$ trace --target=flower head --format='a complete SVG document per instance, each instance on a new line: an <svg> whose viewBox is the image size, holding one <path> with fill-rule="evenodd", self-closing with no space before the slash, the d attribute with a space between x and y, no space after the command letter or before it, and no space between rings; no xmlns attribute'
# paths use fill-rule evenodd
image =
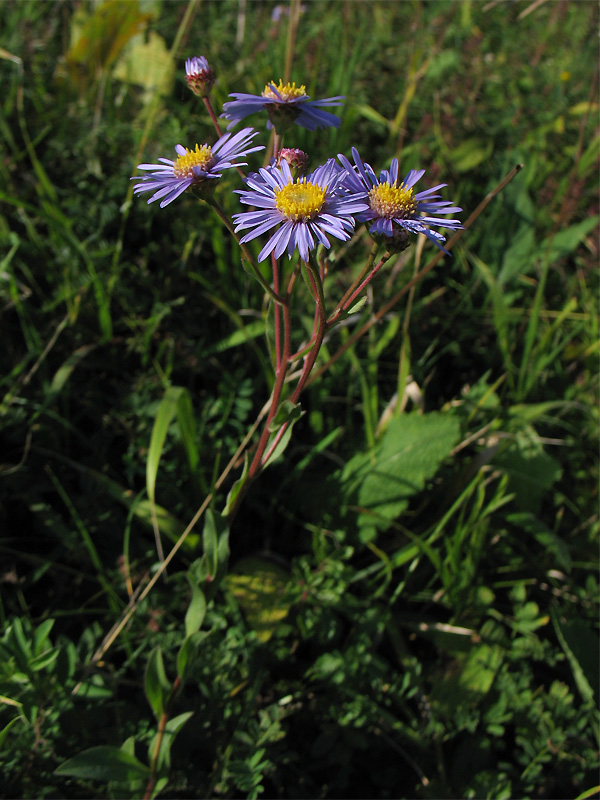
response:
<svg viewBox="0 0 600 800"><path fill-rule="evenodd" d="M241 202L256 207L255 211L244 212L234 215L235 231L253 229L240 239L241 244L249 241L273 228L277 228L259 254L258 260L262 261L273 251L276 259L287 249L289 259L297 246L301 259L307 262L310 251L320 243L329 249L330 243L326 235L331 235L341 240L348 240L354 227L354 214L368 210L366 203L344 191L341 185L345 172L331 159L324 165L319 167L306 177L294 180L287 161L283 160L279 166L271 165L245 179L250 191L236 190L240 195Z"/></svg>
<svg viewBox="0 0 600 800"><path fill-rule="evenodd" d="M225 169L247 164L236 159L245 157L250 153L264 149L263 145L250 147L251 141L259 133L251 128L245 128L234 135L226 133L213 146L196 144L194 151L177 144L175 148L178 158L174 161L164 158L159 158L160 164L139 164L138 169L154 171L147 175L131 178L138 181L134 188L134 194L154 192L148 203L161 199L160 208L165 207L192 185L199 187L209 185L209 181L219 178Z"/></svg>
<svg viewBox="0 0 600 800"><path fill-rule="evenodd" d="M215 81L215 74L205 58L201 56L187 59L185 63L186 75L186 81L189 89L196 95L200 97L207 97L211 91Z"/></svg>
<svg viewBox="0 0 600 800"><path fill-rule="evenodd" d="M341 106L344 97L337 96L311 102L304 85L297 87L295 83L284 84L280 79L279 85L272 82L266 85L261 95L239 93L228 95L236 100L224 103L222 117L230 121L228 128L232 127L248 115L261 111L266 110L269 116L268 129L275 128L280 134L292 124L312 130L322 127L339 127L342 121L334 114L321 110L323 106Z"/></svg>
<svg viewBox="0 0 600 800"><path fill-rule="evenodd" d="M451 202L439 200L440 195L434 193L447 184L441 184L415 194L413 188L424 174L426 170L410 170L402 182L398 180L398 159L393 159L389 170L383 170L378 179L369 163L363 163L356 148L352 148L354 167L342 154L338 156L346 171L345 185L349 191L355 194L362 192L367 194L368 210L359 214L356 219L368 223L370 233L384 236L389 243L403 248L407 242L407 233L423 233L441 249L448 253L442 245L446 240L444 236L430 228L431 225L456 230L462 228L459 220L441 218L430 214L450 214L462 211L461 207L453 206Z"/></svg>

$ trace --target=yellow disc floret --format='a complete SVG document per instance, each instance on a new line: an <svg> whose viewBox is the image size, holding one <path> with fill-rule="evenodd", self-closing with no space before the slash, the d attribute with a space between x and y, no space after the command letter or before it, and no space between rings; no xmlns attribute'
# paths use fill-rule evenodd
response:
<svg viewBox="0 0 600 800"><path fill-rule="evenodd" d="M287 101L306 95L306 89L304 85L296 87L295 83L288 83L284 85L281 78L278 85L273 81L265 86L265 88L262 93L262 96L275 101ZM275 87L280 97L273 91L272 86Z"/></svg>
<svg viewBox="0 0 600 800"><path fill-rule="evenodd" d="M193 167L199 167L206 172L214 163L214 159L210 146L206 145L200 147L197 143L193 151L187 148L185 154L178 157L173 166L174 175L178 178L195 178Z"/></svg>
<svg viewBox="0 0 600 800"><path fill-rule="evenodd" d="M397 186L384 182L374 187L369 193L370 208L376 212L378 216L390 219L395 218L407 219L413 216L417 209L417 205L414 199L412 189L406 189L403 185Z"/></svg>
<svg viewBox="0 0 600 800"><path fill-rule="evenodd" d="M276 208L280 211L289 219L295 221L307 221L315 218L321 210L324 204L326 196L326 187L322 188L317 184L308 182L304 179L300 179L295 183L290 183L275 192Z"/></svg>

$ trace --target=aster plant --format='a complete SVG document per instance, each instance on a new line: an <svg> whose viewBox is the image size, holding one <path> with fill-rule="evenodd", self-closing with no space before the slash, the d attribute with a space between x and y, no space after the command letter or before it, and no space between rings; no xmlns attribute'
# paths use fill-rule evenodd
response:
<svg viewBox="0 0 600 800"><path fill-rule="evenodd" d="M246 175L242 169L248 157L265 148L254 142L259 133L251 127L223 134L209 97L216 76L204 56L186 60L186 81L191 91L202 99L219 138L214 145L196 145L193 151L177 144L175 160L160 158L158 164L139 164L139 168L149 174L133 178L135 195L150 193L149 204L159 200L162 209L190 188L214 210L240 248L241 262L260 283L266 295L273 324L264 327L273 332L269 344L274 376L270 399L228 467L216 483L218 489L234 463L245 462L242 474L233 486L221 515L212 512L211 526L217 516L226 532L252 481L281 453L300 414L300 398L307 384L319 374L315 368L325 336L344 320L348 320L366 302L366 289L393 254L407 247L413 234L422 233L444 252L445 237L432 227L456 231L462 227L456 218L445 218L462 210L436 193L445 183L415 193L415 187L425 170L410 169L401 182L397 158L378 176L352 147L353 164L342 153L307 172L308 154L282 141L297 125L312 131L322 127L339 127L340 119L323 108L342 105L342 96L311 100L304 86L293 83L269 83L260 95L236 93L224 104L222 116L231 128L251 114L264 114L267 128L272 130L273 154L269 160ZM335 246L349 248L365 235L364 222L373 240L363 269L344 284L344 272L338 267L341 257ZM231 189L245 208L231 215L217 201L212 189L233 167L241 174L246 186ZM314 319L311 333L304 331L305 307L296 318L292 313L292 298L308 303ZM249 457L247 448L259 424L263 427ZM161 566L144 591L148 591L162 572ZM169 555L165 565L181 544L186 532ZM334 282L326 278L333 269L338 273ZM211 500L211 494L197 514L201 515ZM306 290L302 296L299 276L303 277ZM233 264L232 280L236 280L238 265Z"/></svg>
<svg viewBox="0 0 600 800"><path fill-rule="evenodd" d="M158 164L140 164L139 168L150 173L135 179L134 194L151 193L148 203L160 201L161 208L167 206L189 188L211 205L240 247L243 261L268 295L273 308L274 340L271 348L275 379L268 415L251 463L247 466L233 501L229 501L224 513L231 521L249 484L272 459L299 412L298 401L317 359L325 334L350 315L373 278L394 253L408 247L411 235L422 233L444 252L445 237L431 226L455 231L462 227L458 219L446 217L462 210L436 193L445 183L415 193L415 187L426 171L412 169L399 180L399 161L394 157L389 168L377 175L352 147L353 164L341 153L305 175L309 155L294 147L283 147L283 136L288 135L294 124L312 131L323 127L338 127L341 119L323 108L342 105L343 96L312 101L304 86L289 82L268 83L260 95L235 93L225 102L221 116L233 127L249 115L265 113L267 129L274 129L273 156L269 163L246 176L240 167L248 165L242 160L264 148L253 142L258 134L253 128L222 134L209 97L216 75L204 56L189 58L185 64L186 82L192 92L202 99L219 136L215 145L197 145L191 150L177 144L175 160L160 158ZM374 242L362 272L352 281L331 309L331 300L327 297L325 253L331 253L333 243L348 243L356 233L357 224L365 223ZM294 354L291 299L301 273L314 302L314 330ZM230 216L217 202L211 189L225 172L235 167L245 180L245 188L233 190L246 209ZM295 385L288 389L290 369L297 368ZM264 267L258 265L270 260L271 277L265 277ZM254 241L261 239L258 255L254 255ZM335 263L336 255L327 255L328 263ZM384 250L376 264L377 253L383 246ZM280 265L279 260L285 253L287 257Z"/></svg>

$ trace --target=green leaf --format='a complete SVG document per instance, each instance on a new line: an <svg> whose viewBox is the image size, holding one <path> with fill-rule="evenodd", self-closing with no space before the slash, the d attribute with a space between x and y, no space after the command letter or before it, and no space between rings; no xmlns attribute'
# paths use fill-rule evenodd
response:
<svg viewBox="0 0 600 800"><path fill-rule="evenodd" d="M545 452L539 443L524 435L517 437L516 441L509 444L506 449L497 453L493 459L493 464L503 470L509 476L508 492L515 494L514 501L519 510L537 514L543 496L561 476L562 470L559 462Z"/></svg>
<svg viewBox="0 0 600 800"><path fill-rule="evenodd" d="M301 410L299 405L288 408L289 414L288 418L285 422L287 426L284 432L279 439L275 447L263 465L263 470L278 459L283 453L287 447L291 439L292 430L294 425L301 417L305 412ZM266 452L268 452L276 436L280 435L280 426L273 431L266 448Z"/></svg>
<svg viewBox="0 0 600 800"><path fill-rule="evenodd" d="M186 712L167 721L164 732L161 739L158 760L157 769L159 773L166 771L170 768L170 752L176 736L188 719L192 716L193 712ZM154 754L159 734L157 733L150 742L149 747L149 760Z"/></svg>
<svg viewBox="0 0 600 800"><path fill-rule="evenodd" d="M493 142L491 138L486 139L470 138L461 142L449 155L449 159L453 169L459 172L465 172L473 169L491 156L493 149Z"/></svg>
<svg viewBox="0 0 600 800"><path fill-rule="evenodd" d="M246 344L251 340L265 335L265 324L263 320L255 320L234 331L230 334L214 344L209 346L202 350L201 357L205 358L210 355L217 353L221 353L227 350ZM255 278L253 270L249 270L250 274Z"/></svg>
<svg viewBox="0 0 600 800"><path fill-rule="evenodd" d="M354 108L358 113L360 115L372 122L379 124L387 129L390 127L390 123L380 112L368 105L364 104L354 104Z"/></svg>
<svg viewBox="0 0 600 800"><path fill-rule="evenodd" d="M179 387L180 391L177 404L177 416L182 440L186 453L191 472L195 474L199 461L199 452L196 443L196 425L191 396L187 389Z"/></svg>
<svg viewBox="0 0 600 800"><path fill-rule="evenodd" d="M104 745L91 748L66 761L55 770L55 774L72 776L76 778L109 781L133 781L150 775L150 769L132 755L117 747Z"/></svg>
<svg viewBox="0 0 600 800"><path fill-rule="evenodd" d="M299 404L295 404L288 400L284 400L277 409L273 418L269 424L269 430L272 434L281 428L284 424L289 423L293 424L296 421L301 417L303 413Z"/></svg>
<svg viewBox="0 0 600 800"><path fill-rule="evenodd" d="M549 245L549 253L548 258L550 264L573 253L587 234L593 231L597 228L600 217L597 215L587 218L580 222L572 225L565 229L557 232L554 236L542 243L541 248L542 253Z"/></svg>
<svg viewBox="0 0 600 800"><path fill-rule="evenodd" d="M171 94L174 75L174 62L163 38L152 29L148 35L148 42L144 41L142 37L137 37L125 54L121 56L115 65L113 72L114 77L121 81L143 87L147 91L147 100L156 93L166 97Z"/></svg>
<svg viewBox="0 0 600 800"><path fill-rule="evenodd" d="M218 531L217 527L219 515L211 509L207 509L205 516L205 520L202 537L203 539L204 555L206 560L208 574L211 578L215 576L218 566Z"/></svg>
<svg viewBox="0 0 600 800"><path fill-rule="evenodd" d="M177 412L188 457L190 464L196 466L199 458L195 444L195 426L190 396L188 390L182 387L173 387L168 387L161 402L154 422L148 454L146 468L146 481L148 496L153 504L155 497L155 485L158 468L167 432L174 416Z"/></svg>
<svg viewBox="0 0 600 800"><path fill-rule="evenodd" d="M38 626L35 630L33 638L33 652L35 656L40 655L42 650L48 639L51 630L54 625L55 620L51 619L47 619ZM52 646L50 643L48 646Z"/></svg>
<svg viewBox="0 0 600 800"><path fill-rule="evenodd" d="M186 638L197 632L200 628L204 619L206 611L206 600L204 595L192 577L188 574L188 580L192 594L191 600L185 618L185 624Z"/></svg>
<svg viewBox="0 0 600 800"><path fill-rule="evenodd" d="M246 481L249 468L249 463L248 454L244 453L244 464L241 476L233 484L228 494L225 506L222 513L223 517L228 517L230 514L237 498Z"/></svg>
<svg viewBox="0 0 600 800"><path fill-rule="evenodd" d="M151 653L147 665L145 677L145 692L149 703L158 721L162 715L171 689L171 687L165 672L161 649L158 645Z"/></svg>
<svg viewBox="0 0 600 800"><path fill-rule="evenodd" d="M433 690L430 698L436 710L440 711L449 719L455 718L459 710L475 705L490 691L495 677L504 659L504 649L497 645L481 644L471 648L468 654L458 656L433 683Z"/></svg>
<svg viewBox="0 0 600 800"><path fill-rule="evenodd" d="M179 650L177 657L177 672L182 684L188 679L189 673L198 653L199 647L202 642L209 635L208 631L194 633L185 639Z"/></svg>
<svg viewBox="0 0 600 800"><path fill-rule="evenodd" d="M30 669L29 662L31 658L31 650L23 629L21 619L17 617L12 622L10 629L8 638L11 646L11 651L14 656L18 666L21 671L26 674L30 674Z"/></svg>
<svg viewBox="0 0 600 800"><path fill-rule="evenodd" d="M2 750L5 740L12 728L16 723L20 721L22 722L22 719L19 715L10 720L0 732L0 751Z"/></svg>
<svg viewBox="0 0 600 800"><path fill-rule="evenodd" d="M348 505L358 510L358 527L374 527L385 531L390 524L407 506L410 497L423 489L427 480L432 477L458 440L460 433L458 420L451 415L433 412L424 416L415 412L392 420L380 442L373 451L355 455L346 465L341 474L341 483Z"/></svg>
<svg viewBox="0 0 600 800"><path fill-rule="evenodd" d="M587 703L594 703L594 690L592 686L598 686L598 678L600 671L598 664L598 637L597 633L589 629L585 623L577 620L570 623L561 621L555 608L551 612L551 618L557 637L569 664L578 690L583 700ZM591 685L582 666L580 659L586 661L588 675L593 683Z"/></svg>

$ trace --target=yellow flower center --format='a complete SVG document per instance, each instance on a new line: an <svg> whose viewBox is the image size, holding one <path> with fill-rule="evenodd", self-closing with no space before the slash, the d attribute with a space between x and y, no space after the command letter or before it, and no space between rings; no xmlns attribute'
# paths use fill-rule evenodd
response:
<svg viewBox="0 0 600 800"><path fill-rule="evenodd" d="M290 183L279 190L275 192L276 206L288 219L295 221L307 221L315 218L323 207L326 195L326 188L322 188L318 185L308 182L304 179L300 179L295 183Z"/></svg>
<svg viewBox="0 0 600 800"><path fill-rule="evenodd" d="M369 193L369 200L371 209L377 213L380 217L389 218L400 218L404 219L412 217L417 209L417 205L413 197L413 190L404 188L403 185L399 186L391 186L387 181L374 187Z"/></svg>
<svg viewBox="0 0 600 800"><path fill-rule="evenodd" d="M203 171L208 169L214 164L214 159L210 146L206 145L200 147L197 143L193 151L185 147L186 153L178 157L173 166L174 175L178 178L194 178L193 167L199 166Z"/></svg>
<svg viewBox="0 0 600 800"><path fill-rule="evenodd" d="M306 95L306 89L304 85L296 87L295 82L291 84L289 83L283 85L281 78L278 85L274 81L266 85L262 93L262 96L275 101L281 101L280 99L271 87L271 83L276 88L283 101L287 101L301 96Z"/></svg>

